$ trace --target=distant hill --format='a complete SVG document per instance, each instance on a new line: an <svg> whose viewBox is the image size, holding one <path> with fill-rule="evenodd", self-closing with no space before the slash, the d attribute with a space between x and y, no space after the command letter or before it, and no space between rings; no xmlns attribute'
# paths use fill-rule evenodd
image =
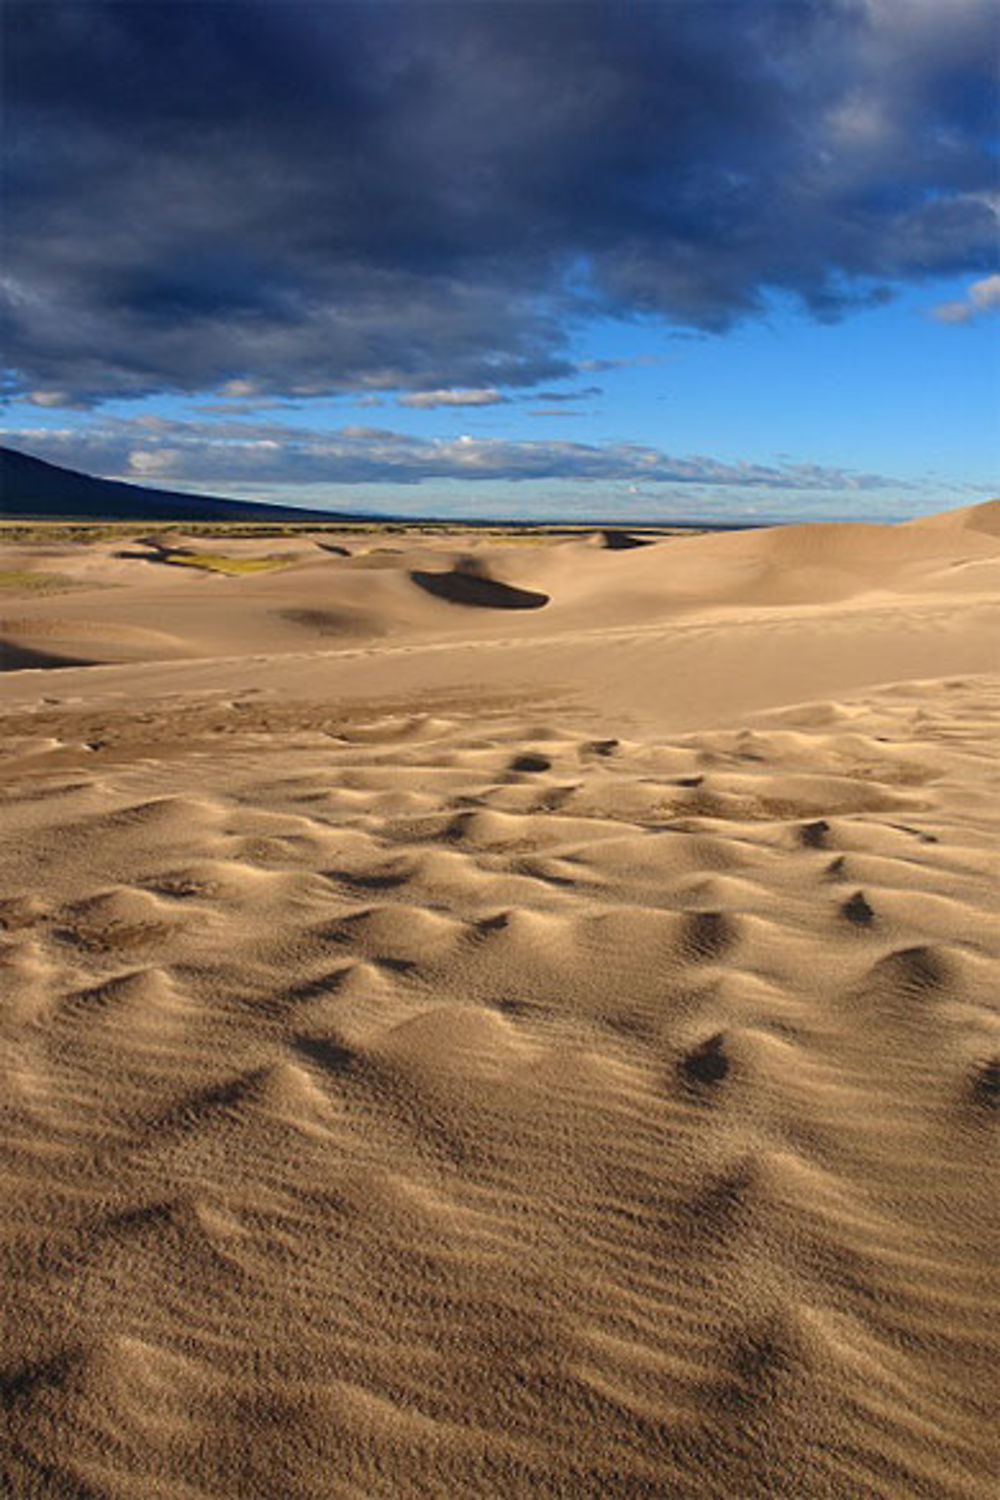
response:
<svg viewBox="0 0 1000 1500"><path fill-rule="evenodd" d="M68 520L205 521L296 521L303 522L357 519L357 513L324 511L175 492L93 477L8 448L0 447L0 518L9 520L34 519Z"/></svg>

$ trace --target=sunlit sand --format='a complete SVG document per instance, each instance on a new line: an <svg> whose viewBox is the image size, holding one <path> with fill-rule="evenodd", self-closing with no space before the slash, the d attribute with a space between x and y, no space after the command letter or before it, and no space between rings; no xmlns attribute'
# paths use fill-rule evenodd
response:
<svg viewBox="0 0 1000 1500"><path fill-rule="evenodd" d="M364 533L27 541L8 546L0 598L2 803L3 1369L13 1494L171 1500L402 1497L926 1497L982 1500L990 1488L990 1296L996 1157L988 1146L1000 1088L996 876L1000 502L896 526L834 525L664 538L631 547L602 538Z"/></svg>

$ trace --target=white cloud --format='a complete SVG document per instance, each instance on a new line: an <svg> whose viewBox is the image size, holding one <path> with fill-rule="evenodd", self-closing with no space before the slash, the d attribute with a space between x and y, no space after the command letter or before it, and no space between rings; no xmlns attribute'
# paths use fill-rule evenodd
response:
<svg viewBox="0 0 1000 1500"><path fill-rule="evenodd" d="M442 407L474 407L504 404L509 399L494 388L481 388L462 390L435 390L415 392L399 398L399 404L407 407L432 409Z"/></svg>
<svg viewBox="0 0 1000 1500"><path fill-rule="evenodd" d="M130 470L137 474L146 476L168 473L177 466L178 462L183 456L179 449L163 447L155 449L135 449L128 454L128 463Z"/></svg>
<svg viewBox="0 0 1000 1500"><path fill-rule="evenodd" d="M76 398L68 391L61 389L37 389L28 393L25 399L29 404L46 409L61 408L76 410L85 410L89 404L86 400Z"/></svg>
<svg viewBox="0 0 1000 1500"><path fill-rule="evenodd" d="M932 316L942 323L967 323L991 312L1000 312L1000 274L995 274L970 284L964 298L938 304L932 310Z"/></svg>
<svg viewBox="0 0 1000 1500"><path fill-rule="evenodd" d="M66 392L55 390L37 390L30 393L29 401L34 405L46 408L58 407L69 404L69 398Z"/></svg>
<svg viewBox="0 0 1000 1500"><path fill-rule="evenodd" d="M241 399L256 396L259 392L258 383L253 379L230 379L222 388L222 396L231 399Z"/></svg>
<svg viewBox="0 0 1000 1500"><path fill-rule="evenodd" d="M161 418L154 429L143 419L108 418L81 431L11 430L5 435L11 444L65 466L110 477L156 478L168 475L172 484L201 486L238 495L245 485L327 485L377 484L414 485L446 479L490 480L511 483L565 480L596 483L708 485L733 490L855 492L907 486L883 476L805 463L764 464L727 461L700 454L679 456L638 444L486 438L467 434L431 439L384 428L350 425L330 430L295 428L272 422L188 422Z"/></svg>

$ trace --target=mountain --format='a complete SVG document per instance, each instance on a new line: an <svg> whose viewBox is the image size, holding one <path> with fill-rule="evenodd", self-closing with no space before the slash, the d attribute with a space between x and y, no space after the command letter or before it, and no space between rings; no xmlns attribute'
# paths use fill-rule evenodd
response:
<svg viewBox="0 0 1000 1500"><path fill-rule="evenodd" d="M93 477L8 448L0 447L0 519L183 521L297 521L304 522L357 519L356 513L324 511L175 492Z"/></svg>

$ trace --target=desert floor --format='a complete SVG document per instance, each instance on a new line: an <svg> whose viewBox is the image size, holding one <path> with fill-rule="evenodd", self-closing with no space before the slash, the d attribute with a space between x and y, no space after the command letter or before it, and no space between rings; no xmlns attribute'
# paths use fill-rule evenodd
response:
<svg viewBox="0 0 1000 1500"><path fill-rule="evenodd" d="M0 1321L1 1491L29 1500L401 1500L405 1497L714 1500L987 1500L995 1477L996 1113L1000 1087L996 898L1000 699L1000 502L898 526L812 525L604 547L600 537L389 535L23 541L6 546L0 585L0 811ZM228 575L175 563L204 552L283 566Z"/></svg>

